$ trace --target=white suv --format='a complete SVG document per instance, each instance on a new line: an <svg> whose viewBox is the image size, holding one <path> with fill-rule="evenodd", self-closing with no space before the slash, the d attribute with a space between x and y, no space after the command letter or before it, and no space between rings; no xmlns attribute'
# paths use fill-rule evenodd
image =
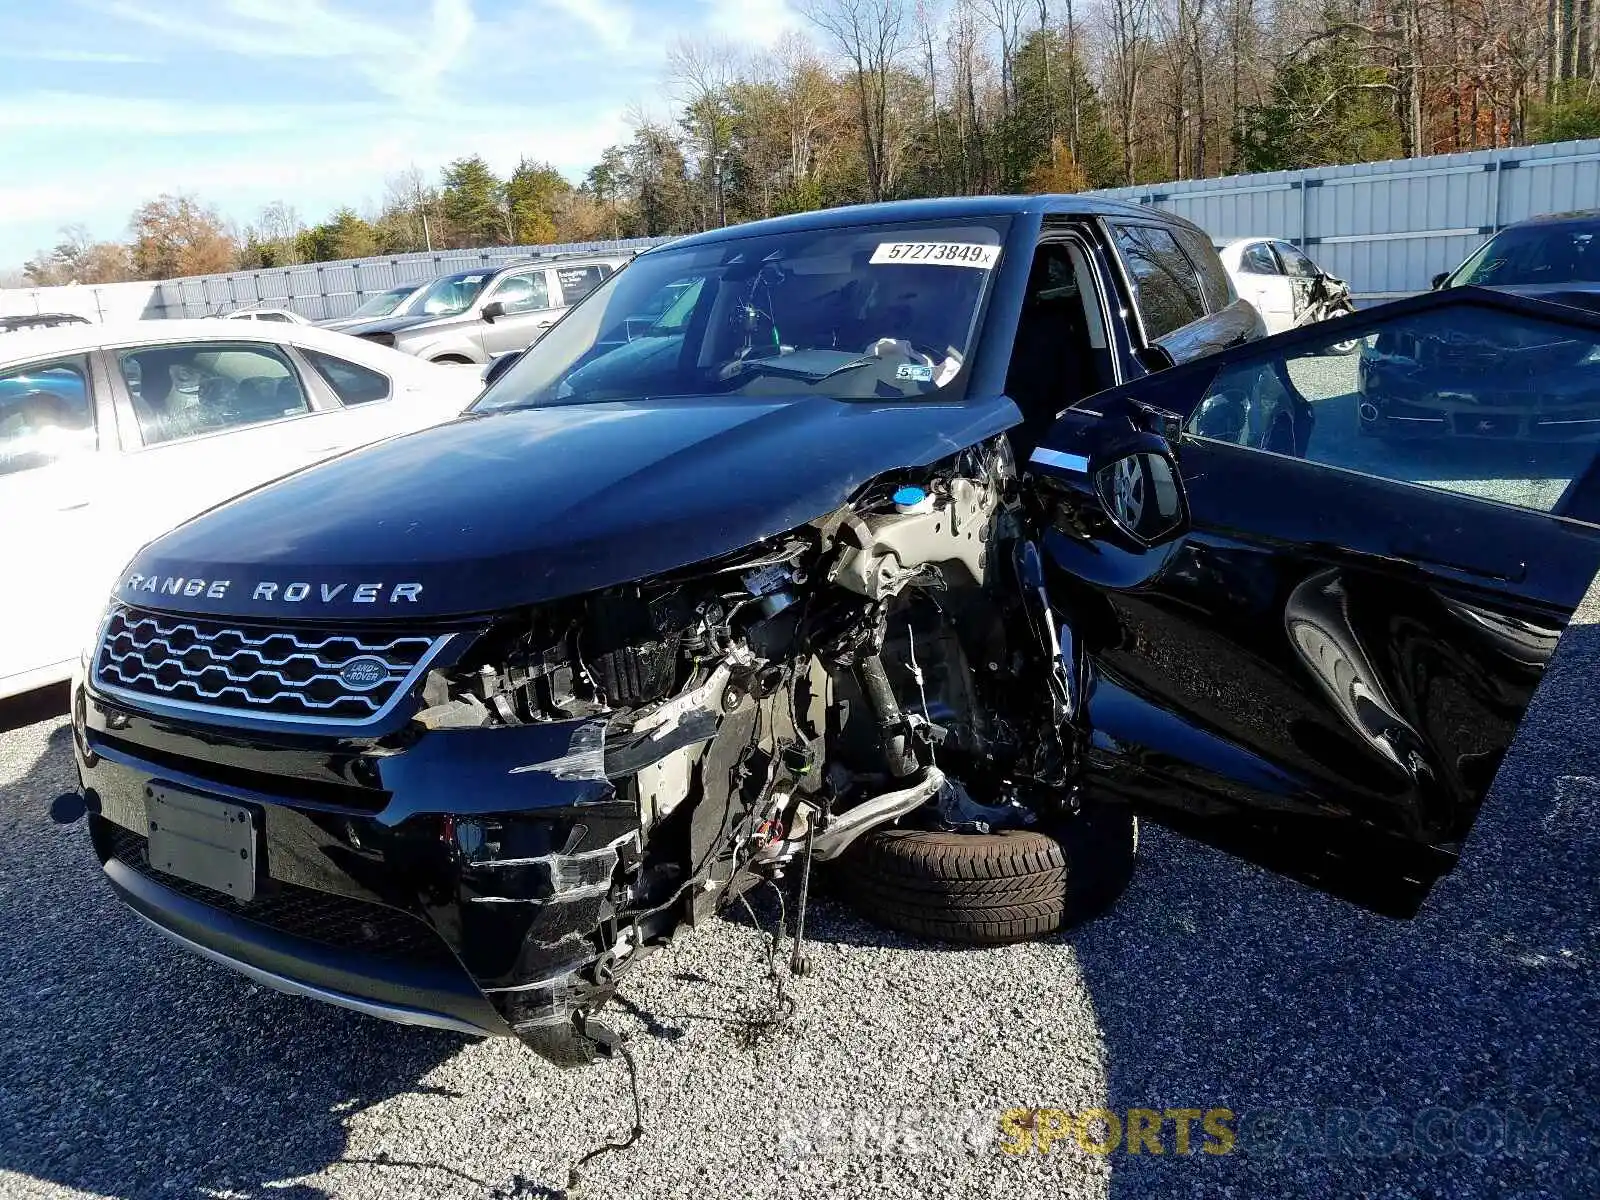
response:
<svg viewBox="0 0 1600 1200"><path fill-rule="evenodd" d="M118 571L140 546L197 513L281 475L369 442L452 418L479 393L478 371L430 364L336 333L302 325L212 320L64 326L6 335L0 342L0 589L0 699L67 679Z"/></svg>
<svg viewBox="0 0 1600 1200"><path fill-rule="evenodd" d="M403 316L341 326L343 331L433 362L486 364L495 356L528 348L573 304L593 290L632 258L633 252L557 255L496 267L485 267L449 274L434 280Z"/></svg>

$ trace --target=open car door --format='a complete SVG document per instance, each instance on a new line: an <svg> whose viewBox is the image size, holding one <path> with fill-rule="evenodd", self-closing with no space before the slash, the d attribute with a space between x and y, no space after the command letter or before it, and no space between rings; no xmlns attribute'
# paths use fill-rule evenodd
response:
<svg viewBox="0 0 1600 1200"><path fill-rule="evenodd" d="M1600 564L1600 313L1465 287L1431 293L1248 344L1092 397L1065 413L1030 456L1028 489L1039 518L1049 596L1075 692L1081 790L1086 798L1128 802L1144 815L1266 866L1391 915L1412 916L1436 879L1452 867L1561 633Z"/></svg>

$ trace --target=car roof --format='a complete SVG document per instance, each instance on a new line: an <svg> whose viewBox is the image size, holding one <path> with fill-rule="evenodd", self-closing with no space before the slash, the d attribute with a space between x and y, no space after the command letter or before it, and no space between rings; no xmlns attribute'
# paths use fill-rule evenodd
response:
<svg viewBox="0 0 1600 1200"><path fill-rule="evenodd" d="M200 318L109 322L102 324L77 324L8 333L0 338L0 363L17 363L44 356L83 353L103 347L186 340L254 341L279 339L346 356L354 339L350 335L313 326L288 323L249 323L221 318Z"/></svg>
<svg viewBox="0 0 1600 1200"><path fill-rule="evenodd" d="M630 259L638 252L629 248L609 251L589 251L557 253L519 259L498 263L486 263L479 266L445 274L412 286L420 287L444 280L452 280L483 275L496 275L507 272L541 266L565 266L607 262Z"/></svg>
<svg viewBox="0 0 1600 1200"><path fill-rule="evenodd" d="M1582 224L1600 223L1600 210L1586 210L1545 214L1535 216L1504 226L1503 229L1507 229L1545 225Z"/></svg>
<svg viewBox="0 0 1600 1200"><path fill-rule="evenodd" d="M1170 211L1078 194L954 197L894 201L838 207L771 218L685 236L643 253L737 240L745 237L883 223L1028 215L1060 215L1138 217L1199 230L1198 226Z"/></svg>

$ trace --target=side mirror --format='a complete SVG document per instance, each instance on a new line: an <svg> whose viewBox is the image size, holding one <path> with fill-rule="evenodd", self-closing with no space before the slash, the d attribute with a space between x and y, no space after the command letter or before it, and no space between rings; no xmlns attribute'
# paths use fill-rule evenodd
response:
<svg viewBox="0 0 1600 1200"><path fill-rule="evenodd" d="M1438 273L1432 277L1430 290L1440 290L1448 279L1451 273L1447 271Z"/></svg>
<svg viewBox="0 0 1600 1200"><path fill-rule="evenodd" d="M506 307L503 301L496 300L486 304L481 311L481 317L486 321L491 323L506 314Z"/></svg>
<svg viewBox="0 0 1600 1200"><path fill-rule="evenodd" d="M1136 351L1136 356L1142 365L1151 373L1156 373L1174 366L1176 361L1168 349L1158 344L1150 344Z"/></svg>
<svg viewBox="0 0 1600 1200"><path fill-rule="evenodd" d="M495 357L484 370L482 377L483 384L486 388L491 385L526 354L525 350L507 353Z"/></svg>
<svg viewBox="0 0 1600 1200"><path fill-rule="evenodd" d="M1176 465L1166 453L1151 448L1128 453L1105 464L1095 472L1094 485L1100 504L1116 528L1143 547L1151 546L1180 532L1187 526L1187 507Z"/></svg>

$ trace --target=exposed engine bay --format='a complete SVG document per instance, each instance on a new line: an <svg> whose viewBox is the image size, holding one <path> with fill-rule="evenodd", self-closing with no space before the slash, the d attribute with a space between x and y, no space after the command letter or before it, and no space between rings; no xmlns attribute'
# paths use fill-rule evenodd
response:
<svg viewBox="0 0 1600 1200"><path fill-rule="evenodd" d="M838 859L869 831L894 823L931 830L990 832L1064 815L1074 751L1067 740L1077 687L1070 656L1044 598L1036 548L1025 539L1010 444L1002 436L927 468L878 477L834 513L722 560L507 617L449 672L429 675L416 722L434 729L581 721L564 756L528 766L563 779L604 779L635 807L638 833L608 857L613 877L586 881L606 894L599 925L586 936L586 955L539 1018L544 1037L553 1021L575 1021L580 1032L640 953L792 866Z"/></svg>

